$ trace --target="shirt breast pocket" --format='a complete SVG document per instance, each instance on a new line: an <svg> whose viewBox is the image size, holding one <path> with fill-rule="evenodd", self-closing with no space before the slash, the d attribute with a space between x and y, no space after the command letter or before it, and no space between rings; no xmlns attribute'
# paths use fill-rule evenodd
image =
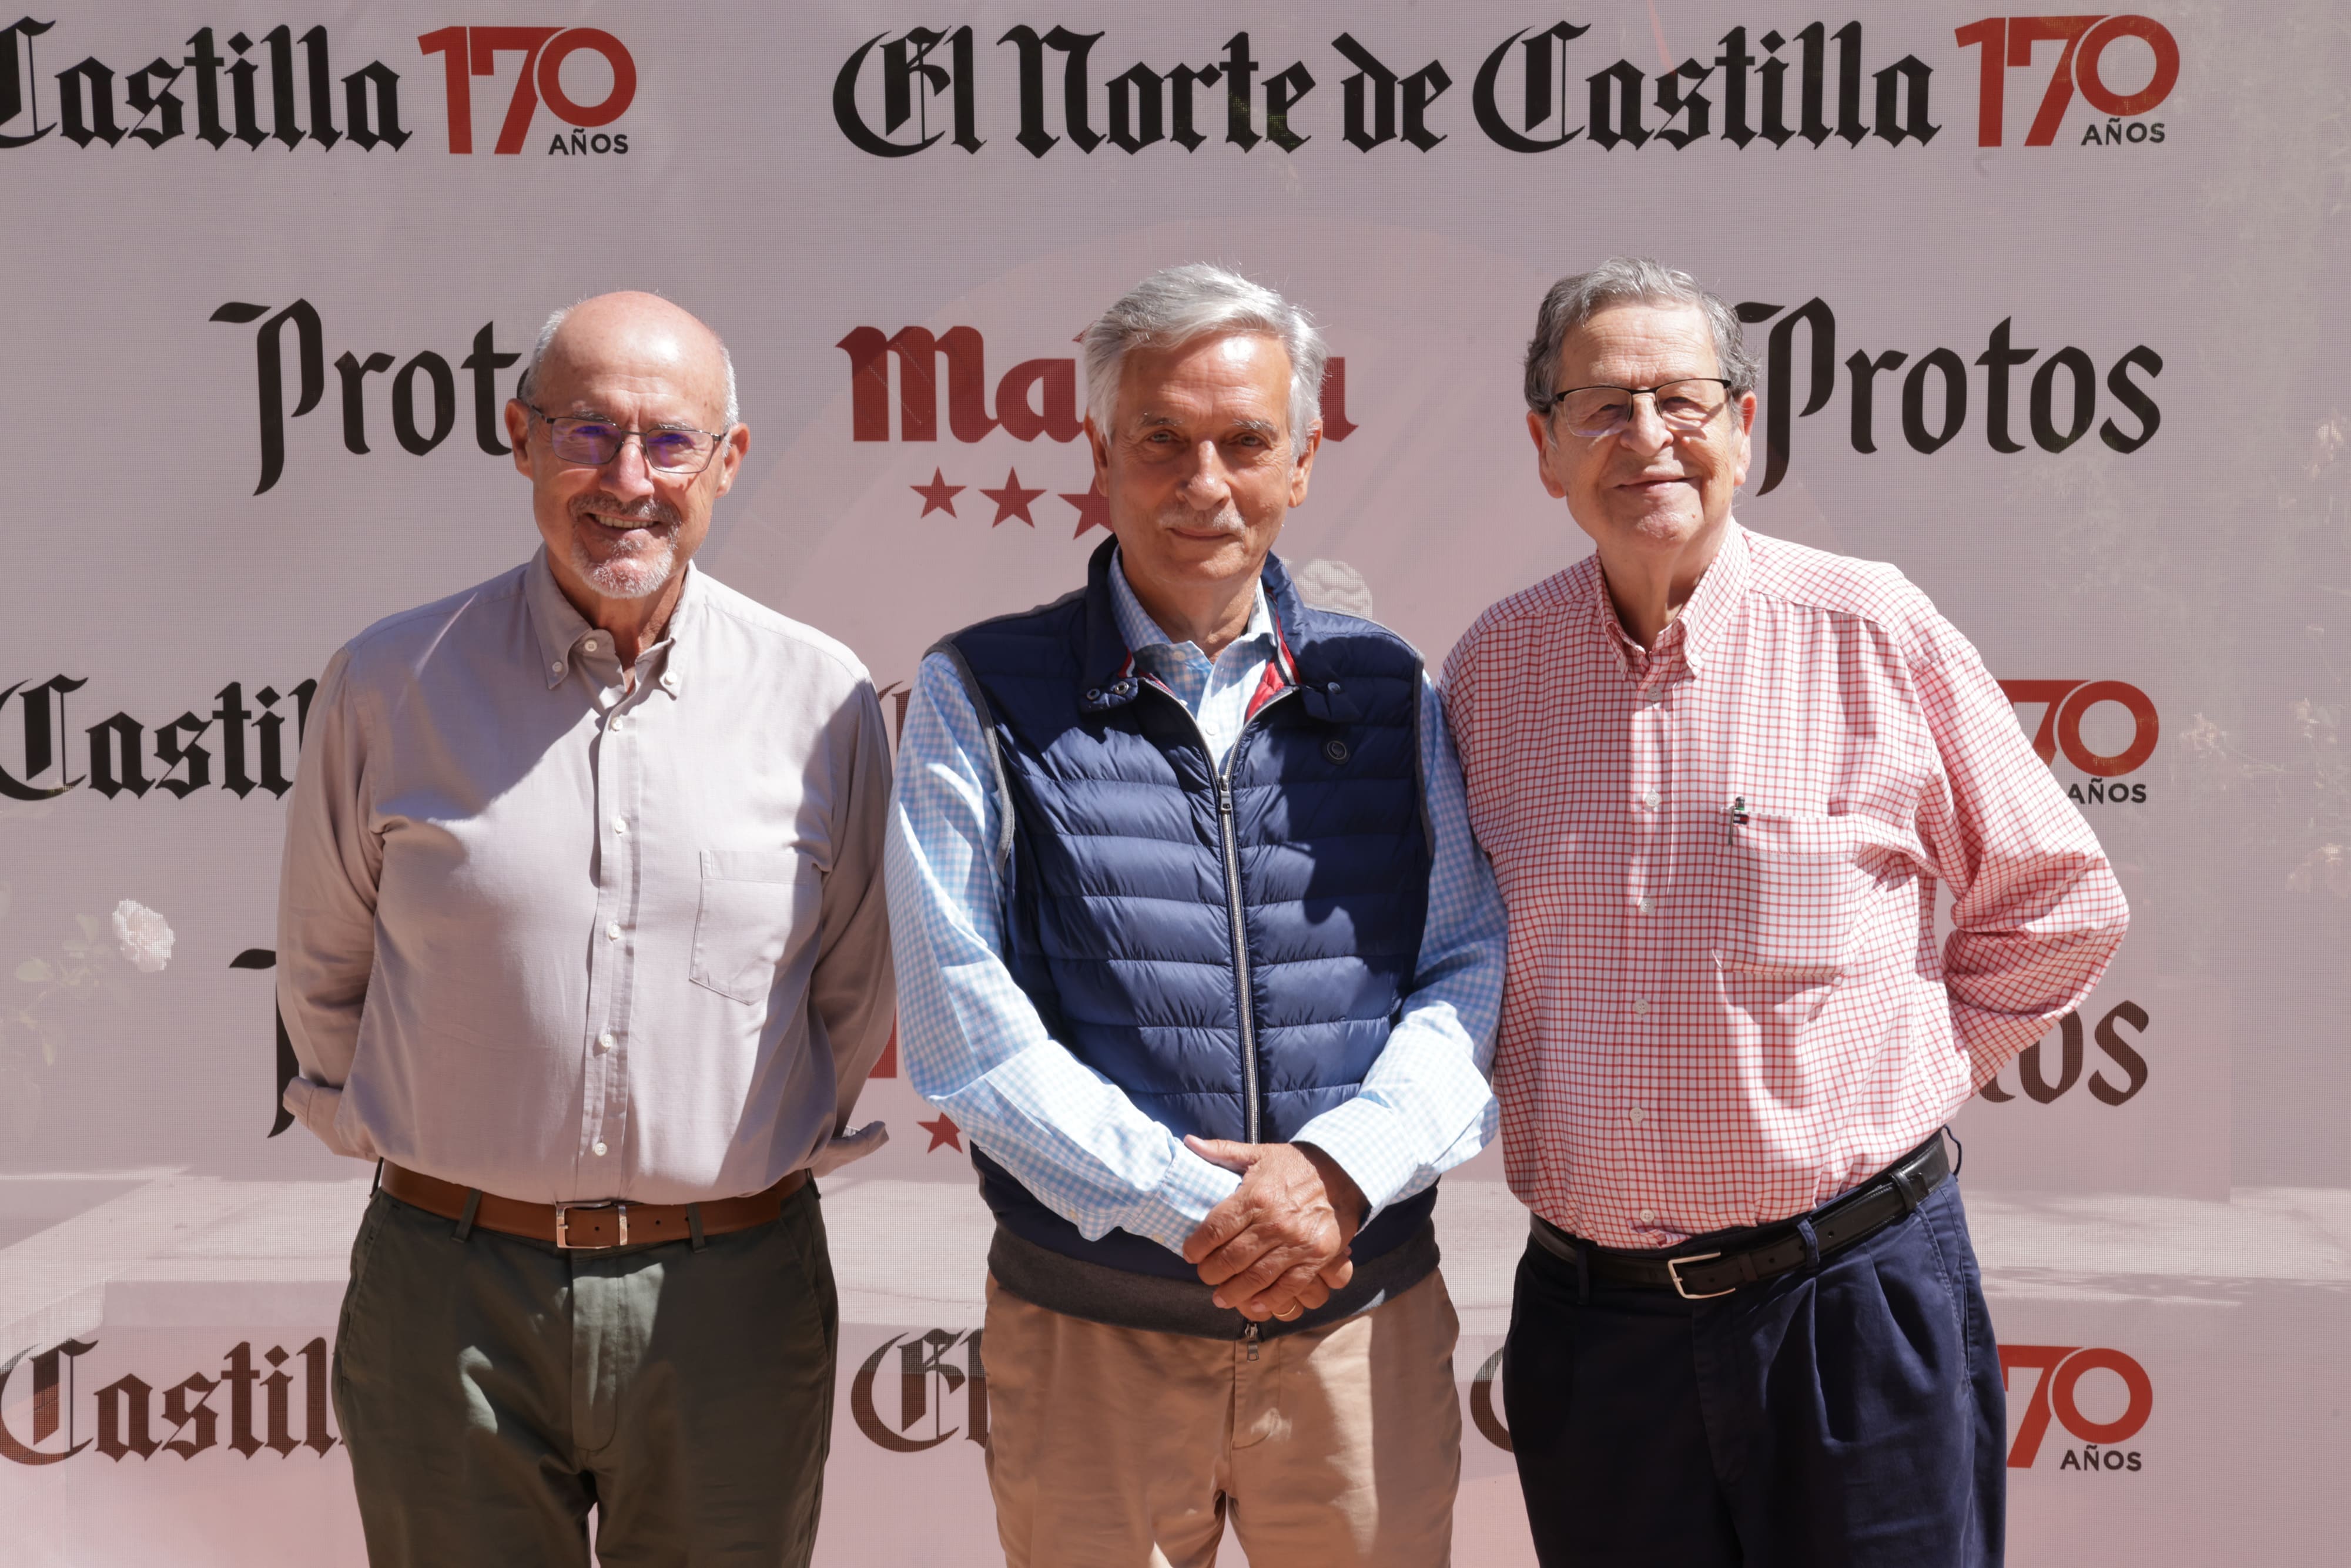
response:
<svg viewBox="0 0 2351 1568"><path fill-rule="evenodd" d="M813 944L819 922L822 882L815 862L797 850L702 851L700 895L688 976L693 982L740 1003L754 1005L766 1001L781 971Z"/></svg>
<svg viewBox="0 0 2351 1568"><path fill-rule="evenodd" d="M1745 822L1732 824L1716 864L1708 933L1717 967L1741 990L1771 990L1771 1010L1784 1017L1791 1009L1807 1018L1817 1011L1845 970L1847 946L1876 879L1859 862L1865 837L1847 817L1752 813Z"/></svg>

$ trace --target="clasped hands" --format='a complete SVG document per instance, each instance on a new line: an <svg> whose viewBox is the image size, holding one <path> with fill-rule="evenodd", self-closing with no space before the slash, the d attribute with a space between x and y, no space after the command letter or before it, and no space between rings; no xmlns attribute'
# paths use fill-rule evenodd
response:
<svg viewBox="0 0 2351 1568"><path fill-rule="evenodd" d="M1353 1277L1350 1248L1366 1208L1361 1190L1334 1160L1315 1146L1289 1144L1249 1144L1186 1136L1186 1145L1202 1158L1242 1176L1239 1188L1212 1210L1184 1245L1183 1256L1215 1291L1216 1304L1238 1311L1252 1322L1284 1321L1322 1305Z"/></svg>

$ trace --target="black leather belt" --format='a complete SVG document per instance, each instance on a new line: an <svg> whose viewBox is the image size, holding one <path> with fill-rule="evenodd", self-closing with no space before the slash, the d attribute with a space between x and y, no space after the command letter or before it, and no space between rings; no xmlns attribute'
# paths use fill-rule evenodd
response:
<svg viewBox="0 0 2351 1568"><path fill-rule="evenodd" d="M1598 1249L1535 1215L1531 1226L1533 1242L1567 1263L1588 1270L1593 1279L1612 1284L1671 1291L1690 1301L1726 1296L1740 1287L1802 1267L1808 1261L1805 1242L1791 1221L1710 1238L1714 1250L1672 1255ZM1807 1215L1822 1257L1852 1246L1914 1211L1952 1172L1940 1130L1865 1186Z"/></svg>

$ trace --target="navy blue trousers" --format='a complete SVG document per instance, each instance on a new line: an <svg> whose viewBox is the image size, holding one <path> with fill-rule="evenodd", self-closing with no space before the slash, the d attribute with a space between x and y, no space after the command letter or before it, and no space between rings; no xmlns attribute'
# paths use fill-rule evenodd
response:
<svg viewBox="0 0 2351 1568"><path fill-rule="evenodd" d="M1948 1179L1913 1215L1815 1264L1709 1301L1688 1302L1669 1292L1581 1282L1577 1267L1531 1242L1519 1268L1502 1377L1507 1419L1539 1558L1544 1568L1998 1568L2003 1557L2006 1419L1998 1356L1956 1181Z"/></svg>

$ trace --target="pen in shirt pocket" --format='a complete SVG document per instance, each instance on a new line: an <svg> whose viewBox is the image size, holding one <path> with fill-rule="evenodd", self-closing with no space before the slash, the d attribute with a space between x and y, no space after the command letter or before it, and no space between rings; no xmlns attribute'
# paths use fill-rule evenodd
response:
<svg viewBox="0 0 2351 1568"><path fill-rule="evenodd" d="M1743 795L1736 795L1732 800L1726 810L1726 842L1736 843L1736 827L1748 823L1750 820L1746 800Z"/></svg>

